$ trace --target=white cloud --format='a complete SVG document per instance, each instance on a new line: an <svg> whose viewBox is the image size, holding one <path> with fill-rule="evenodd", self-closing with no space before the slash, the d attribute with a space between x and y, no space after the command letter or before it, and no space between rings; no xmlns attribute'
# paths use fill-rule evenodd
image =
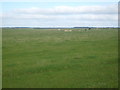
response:
<svg viewBox="0 0 120 90"><path fill-rule="evenodd" d="M8 19L6 18L15 19L39 19L47 21L48 20L66 20L70 21L71 19L71 21L76 20L81 20L85 21L89 20L94 21L99 21L97 20L102 21L117 21L118 19L117 15L115 14L116 15L102 14L99 15L98 13L97 15L93 14L89 14L75 15L43 15L35 14L31 15L33 14L27 15L26 14L18 15L16 13L15 17L14 15L9 16L11 15L7 15L2 18L6 19L4 18Z"/></svg>
<svg viewBox="0 0 120 90"><path fill-rule="evenodd" d="M62 14L116 14L118 10L117 9L117 5L112 5L108 6L78 6L74 7L70 6L58 6L53 8L49 8L43 9L45 8L39 8L35 7L31 8L19 9L14 10L15 13L19 13L30 14L48 14L46 15L50 14L48 15L54 14L59 15L60 14L64 15Z"/></svg>
<svg viewBox="0 0 120 90"><path fill-rule="evenodd" d="M19 25L26 26L37 26L35 25L42 26L72 26L81 25L87 26L92 25L90 26L104 25L108 26L113 25L117 25L117 23L116 23L118 19L117 12L117 5L112 5L110 6L78 6L74 7L70 6L59 6L51 8L40 8L34 7L32 8L16 9L10 12L6 13L4 13L2 17L3 17L3 25L11 26L21 26Z"/></svg>

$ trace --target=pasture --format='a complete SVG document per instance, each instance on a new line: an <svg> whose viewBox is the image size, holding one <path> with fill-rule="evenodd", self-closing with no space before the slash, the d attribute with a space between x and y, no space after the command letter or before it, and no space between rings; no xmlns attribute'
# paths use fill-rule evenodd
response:
<svg viewBox="0 0 120 90"><path fill-rule="evenodd" d="M4 28L2 31L2 59L3 73L2 71L3 79L2 84L3 88L117 88L118 86L118 33L117 29L93 29L85 31L84 29L73 29L69 32L65 32L64 30L50 29L10 29Z"/></svg>

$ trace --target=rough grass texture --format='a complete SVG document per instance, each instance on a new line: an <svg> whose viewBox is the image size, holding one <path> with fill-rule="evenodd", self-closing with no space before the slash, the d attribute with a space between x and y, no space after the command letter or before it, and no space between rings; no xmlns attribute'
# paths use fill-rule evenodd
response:
<svg viewBox="0 0 120 90"><path fill-rule="evenodd" d="M118 87L118 33L117 29L93 29L85 31L84 29L75 29L74 28L72 32L59 31L56 29L3 29L3 48L2 46L3 52L3 88L114 88Z"/></svg>

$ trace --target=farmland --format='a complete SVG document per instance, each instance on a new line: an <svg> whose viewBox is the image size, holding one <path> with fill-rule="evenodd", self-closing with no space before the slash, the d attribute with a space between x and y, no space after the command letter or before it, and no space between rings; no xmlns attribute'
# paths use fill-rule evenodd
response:
<svg viewBox="0 0 120 90"><path fill-rule="evenodd" d="M70 32L66 32L63 30L58 31L57 29L12 29L4 28L2 31L2 59L3 73L2 71L3 79L2 84L3 88L117 88L118 86L118 33L117 29L105 29L93 29L85 31L84 29L74 29Z"/></svg>

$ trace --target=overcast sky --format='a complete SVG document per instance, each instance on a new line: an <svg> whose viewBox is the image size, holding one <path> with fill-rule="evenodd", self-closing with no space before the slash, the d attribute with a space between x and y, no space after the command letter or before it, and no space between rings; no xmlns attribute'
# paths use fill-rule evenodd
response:
<svg viewBox="0 0 120 90"><path fill-rule="evenodd" d="M117 16L118 10L118 0L115 0L113 3L113 0L103 0L98 0L97 2L94 0L78 0L69 0L71 1L66 0L62 1L63 0L50 0L43 2L43 0L41 1L34 0L34 3L33 0L26 0L26 2L25 2L22 0L21 1L17 0L16 1L12 0L8 2L8 0L3 0L5 1L1 1L2 6L2 10L0 10L0 18L2 18L2 26L6 26L19 27L23 26L26 27L85 27L90 26L95 27L110 27L117 26L118 20L118 14Z"/></svg>

